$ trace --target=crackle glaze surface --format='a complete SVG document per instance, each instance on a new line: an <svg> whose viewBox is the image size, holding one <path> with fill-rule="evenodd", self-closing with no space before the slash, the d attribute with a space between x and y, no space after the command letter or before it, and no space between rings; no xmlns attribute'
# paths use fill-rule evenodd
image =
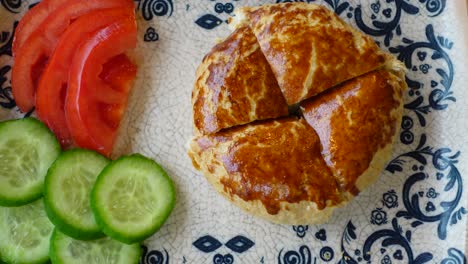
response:
<svg viewBox="0 0 468 264"><path fill-rule="evenodd" d="M192 166L186 152L186 144L192 135L191 95L197 66L217 40L230 34L226 21L237 7L276 1L230 0L139 0L135 2L139 23L139 42L135 55L139 60L140 68L116 149L117 153L139 152L155 159L165 167L176 183L179 198L175 210L164 227L144 244L141 263L305 263L451 263L466 264L466 251L468 167L467 161L468 143L466 114L468 107L463 98L466 94L468 46L466 7L462 0L303 0L308 2L321 4L333 10L346 21L360 30L372 36L381 48L395 54L408 68L407 82L410 88L404 96L405 110L400 133L393 155L379 181L344 208L336 210L329 224L314 226L284 226L271 224L248 216L221 197ZM0 119L6 119L26 115L18 112L11 94L11 42L16 22L34 2L25 0L0 0Z"/></svg>

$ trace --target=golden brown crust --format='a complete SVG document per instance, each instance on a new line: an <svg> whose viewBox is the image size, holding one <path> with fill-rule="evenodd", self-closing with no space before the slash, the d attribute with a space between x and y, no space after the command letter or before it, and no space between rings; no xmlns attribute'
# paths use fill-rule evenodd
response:
<svg viewBox="0 0 468 264"><path fill-rule="evenodd" d="M348 200L377 180L383 168L390 157L393 143L398 133L398 125L401 121L402 111L402 93L406 87L402 79L391 73L381 69L348 82L317 98L322 104L315 105L311 102L304 102L304 114L314 128L310 127L303 119L290 118L273 121L257 122L210 135L195 137L191 143L188 151L195 167L201 171L216 190L235 204L250 213L275 223L290 224L313 224L322 223L328 219L335 208L346 204ZM338 143L329 149L330 157L345 157L327 167L325 160L328 156L320 154L323 142L319 143L319 136L327 135L326 130L319 130L328 123L335 125L335 118L343 123L328 131ZM347 97L321 119L312 119L318 115L311 113L322 105L330 107L342 96ZM342 108L354 117L352 124L346 122ZM369 123L377 122L382 128ZM354 152L345 154L351 147ZM369 112L369 108L376 108L378 110ZM379 141L373 137L386 138ZM386 96L380 97L380 92ZM386 130L392 131L391 135Z"/></svg>
<svg viewBox="0 0 468 264"><path fill-rule="evenodd" d="M217 172L216 166L223 166L222 175L218 175L217 179L224 187L225 192L239 197L245 201L260 200L269 214L275 215L281 210L280 202L297 203L301 201L307 201L313 203L320 211L326 207L339 204L342 200L331 172L325 163L320 152L320 143L316 134L303 119L288 118L275 121L266 121L234 128L211 135L199 137L194 139L195 148L201 150L194 152L196 163L207 165L207 172L212 174Z"/></svg>
<svg viewBox="0 0 468 264"><path fill-rule="evenodd" d="M335 208L335 206L328 206L320 211L315 204L307 201L302 201L298 203L279 202L280 211L276 214L270 214L260 200L256 200L246 201L236 195L232 195L225 191L225 188L220 179L228 174L224 167L217 160L213 160L208 164L203 160L206 159L211 155L213 155L212 150L208 151L200 148L195 139L190 142L190 144L188 153L191 158L194 165L198 170L202 171L209 183L213 186L215 190L238 207L251 214L262 218L274 223L283 224L288 224L292 225L297 224L318 224L327 221ZM345 203L343 203L337 206L341 206Z"/></svg>
<svg viewBox="0 0 468 264"><path fill-rule="evenodd" d="M236 30L224 41L216 45L205 57L197 72L195 87L192 95L195 128L204 135L216 132L222 129L251 122L257 120L276 118L288 115L288 108L279 88L276 80L263 54L260 49L255 37L247 26Z"/></svg>
<svg viewBox="0 0 468 264"><path fill-rule="evenodd" d="M261 48L275 75L288 104L294 104L319 93L344 81L373 70L383 65L386 57L370 37L364 35L345 23L333 12L322 6L304 3L286 3L265 5L258 7L246 7L238 9L236 13L237 24L249 24L257 38Z"/></svg>
<svg viewBox="0 0 468 264"><path fill-rule="evenodd" d="M398 121L401 117L402 95L404 87L401 87L399 78L385 70L378 70L346 82L328 91L316 98L306 101L301 104L304 116L307 121L315 130L319 136L322 146L322 153L325 159L343 190L357 195L360 189L355 186L358 179L369 167L377 152L393 144L393 137L396 133L399 125ZM380 161L377 170L381 171L383 165ZM373 177L378 177L380 173L376 173ZM383 160L387 160L384 156Z"/></svg>
<svg viewBox="0 0 468 264"><path fill-rule="evenodd" d="M197 81L193 92L194 116L196 136L190 143L188 152L195 168L201 171L217 191L241 208L252 214L276 223L291 224L313 224L322 223L330 217L334 209L345 204L377 179L390 156L402 117L405 67L391 55L380 51L371 39L354 30L325 8L309 4L293 4L267 5L256 8L242 8L237 15L237 30L226 40L211 51L197 71ZM277 118L287 114L287 106L281 94L292 104L316 94L320 94L301 103L304 118ZM257 112L260 107L264 107L267 114L263 115ZM248 102L240 101L246 94L251 98ZM249 27L250 25L259 40L259 45ZM262 106L260 98L269 98ZM276 85L275 74L282 90ZM240 71L237 75L231 69ZM270 118L274 120L255 121Z"/></svg>

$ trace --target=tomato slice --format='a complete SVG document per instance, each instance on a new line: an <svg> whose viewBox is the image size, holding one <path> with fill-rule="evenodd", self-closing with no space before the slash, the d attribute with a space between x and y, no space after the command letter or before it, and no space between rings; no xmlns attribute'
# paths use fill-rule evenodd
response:
<svg viewBox="0 0 468 264"><path fill-rule="evenodd" d="M90 0L86 1L80 0L69 0L52 11L47 17L27 39L23 44L18 47L12 72L12 91L16 102L19 108L24 112L30 111L34 106L34 100L35 92L40 76L61 36L69 25L79 17L92 11L118 7L125 8L134 8L134 3L130 0Z"/></svg>
<svg viewBox="0 0 468 264"><path fill-rule="evenodd" d="M53 11L62 4L67 2L69 0L44 0L40 2L26 13L25 14L20 21L16 29L12 45L12 51L14 57L16 52L24 43L29 37L40 25L47 17Z"/></svg>
<svg viewBox="0 0 468 264"><path fill-rule="evenodd" d="M95 11L80 17L66 30L56 47L54 52L46 68L42 74L36 93L36 111L38 116L55 134L64 147L71 145L72 141L70 133L67 126L64 109L66 91L68 86L68 79L70 67L74 55L79 46L83 41L92 37L98 30L118 21L135 21L134 8L114 8ZM105 68L114 73L114 75L127 74L126 70L121 68L127 66L127 61L119 60L113 60L113 64L107 64Z"/></svg>
<svg viewBox="0 0 468 264"><path fill-rule="evenodd" d="M105 155L110 155L116 136L119 123L126 105L131 81L136 77L136 67L130 62L126 56L118 56L127 50L135 47L137 33L135 20L131 23L127 21L120 21L100 30L83 44L76 52L70 69L68 88L66 99L65 108L67 123L74 141L78 146L95 150ZM121 70L112 69L108 70L103 68L110 64L115 64L115 61L121 61ZM113 95L121 92L121 98ZM108 100L106 94L110 95ZM120 70L120 74L115 73Z"/></svg>

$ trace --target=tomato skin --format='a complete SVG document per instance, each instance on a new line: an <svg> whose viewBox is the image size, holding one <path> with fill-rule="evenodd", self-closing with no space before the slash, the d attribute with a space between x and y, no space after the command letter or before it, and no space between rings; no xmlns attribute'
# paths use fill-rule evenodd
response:
<svg viewBox="0 0 468 264"><path fill-rule="evenodd" d="M43 0L36 5L32 8L23 16L18 25L16 29L12 45L12 52L14 57L19 48L24 44L29 37L40 25L47 17L51 12L55 11L57 7L67 2L69 0Z"/></svg>
<svg viewBox="0 0 468 264"><path fill-rule="evenodd" d="M21 111L26 112L30 111L34 106L37 83L48 60L63 33L72 22L81 16L92 11L115 7L128 8L134 8L134 3L130 0L68 0L56 8L53 12L49 13L46 19L29 36L25 42L21 45L19 38L17 41L17 49L15 53L15 60L12 72L12 89L15 100Z"/></svg>
<svg viewBox="0 0 468 264"><path fill-rule="evenodd" d="M64 148L72 144L72 138L65 117L65 98L68 85L69 70L75 53L81 44L87 39L91 38L94 33L103 28L113 23L126 20L130 21L135 20L133 8L114 8L94 11L79 18L71 25L67 28L55 49L46 68L43 73L36 92L36 111L38 116L55 134ZM124 74L127 72L120 69L126 65L124 61L114 61L106 67L116 75Z"/></svg>
<svg viewBox="0 0 468 264"><path fill-rule="evenodd" d="M111 77L106 80L105 76L112 76L103 69L107 62L128 50L136 47L137 30L135 21L119 21L101 30L88 40L76 51L70 70L68 89L65 105L67 123L74 141L78 146L95 150L107 156L111 154L117 131L118 126L127 102L128 91L122 90L122 86L112 84L118 81ZM111 104L99 95L123 92L125 96ZM124 82L120 81L123 86L128 87L130 82L136 77L136 67L128 67L129 71Z"/></svg>

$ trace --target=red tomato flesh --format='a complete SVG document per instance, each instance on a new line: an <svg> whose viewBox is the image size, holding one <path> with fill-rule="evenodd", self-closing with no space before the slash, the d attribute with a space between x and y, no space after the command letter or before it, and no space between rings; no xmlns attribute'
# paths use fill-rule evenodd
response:
<svg viewBox="0 0 468 264"><path fill-rule="evenodd" d="M72 138L67 126L64 109L66 92L68 87L68 81L70 66L72 62L75 52L84 41L91 38L98 30L118 21L135 21L133 8L114 8L92 12L80 17L71 25L67 29L58 43L39 82L36 94L36 109L38 117L53 131L63 146L66 147L72 144ZM104 70L112 72L110 81L114 81L116 85L121 85L126 80L118 81L120 75L125 76L129 71L124 67L128 67L128 58L126 59L112 60L104 66ZM119 94L123 98L126 94Z"/></svg>
<svg viewBox="0 0 468 264"><path fill-rule="evenodd" d="M74 141L78 146L95 150L107 156L111 153L121 118L127 103L129 89L132 81L136 75L136 66L131 63L126 56L120 54L136 46L137 29L135 21L119 21L99 31L78 48L75 54L70 70L68 88L65 105L67 123ZM115 61L120 61L121 69L104 69L108 64L116 64ZM105 95L109 95L108 99Z"/></svg>
<svg viewBox="0 0 468 264"><path fill-rule="evenodd" d="M101 117L107 125L115 129L118 129L122 117L128 100L128 95L132 87L132 85L137 73L137 67L126 55L122 54L114 57L104 64L100 75L99 76L104 82L112 87L112 89L99 89L94 96L99 103L100 109L102 110ZM107 93L108 96L97 97L98 93L104 95ZM104 92L106 93L99 93Z"/></svg>
<svg viewBox="0 0 468 264"><path fill-rule="evenodd" d="M79 0L69 0L52 11L34 32L30 34L26 41L19 45L15 53L16 55L12 73L12 91L16 102L19 108L24 112L30 111L34 107L36 87L41 74L46 65L48 60L62 35L70 24L78 18L90 12L103 9L120 7L123 8L133 8L135 4L130 0L91 0L87 1Z"/></svg>

